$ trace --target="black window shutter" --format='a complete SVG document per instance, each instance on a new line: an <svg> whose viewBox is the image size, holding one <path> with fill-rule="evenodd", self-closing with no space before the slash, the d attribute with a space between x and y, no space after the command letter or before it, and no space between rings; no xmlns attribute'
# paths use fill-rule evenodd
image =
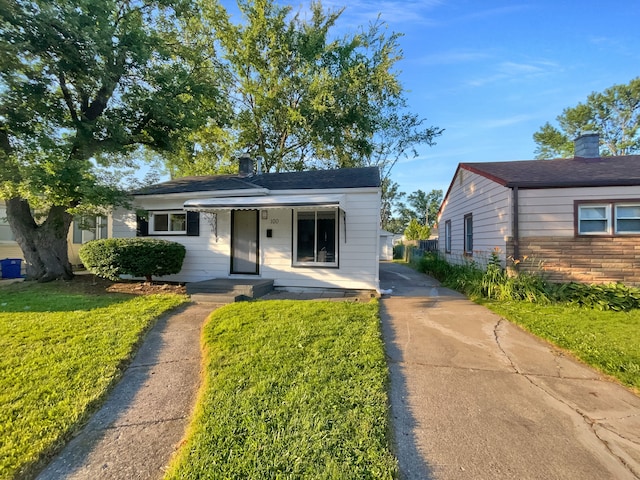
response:
<svg viewBox="0 0 640 480"><path fill-rule="evenodd" d="M136 236L139 237L148 236L148 234L149 228L147 219L143 217L137 215L136 218Z"/></svg>
<svg viewBox="0 0 640 480"><path fill-rule="evenodd" d="M200 215L199 212L187 211L187 236L199 236Z"/></svg>

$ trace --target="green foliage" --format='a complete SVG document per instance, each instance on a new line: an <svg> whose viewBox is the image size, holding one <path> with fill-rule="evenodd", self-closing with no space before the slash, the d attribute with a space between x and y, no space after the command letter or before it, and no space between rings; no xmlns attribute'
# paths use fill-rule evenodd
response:
<svg viewBox="0 0 640 480"><path fill-rule="evenodd" d="M117 281L121 275L131 275L135 277L145 277L150 282L152 276L161 276L179 273L186 253L185 247L180 243L157 239L143 238L112 238L91 241L86 243L80 248L79 255L85 267L91 272L102 277Z"/></svg>
<svg viewBox="0 0 640 480"><path fill-rule="evenodd" d="M425 240L429 238L431 228L427 225L421 225L416 218L412 218L405 230L404 235L407 240Z"/></svg>
<svg viewBox="0 0 640 480"><path fill-rule="evenodd" d="M556 297L560 300L567 301L578 306L600 310L604 310L625 311L640 308L640 289L626 286L620 283L600 284L587 285L588 284L571 283L558 285L554 292Z"/></svg>
<svg viewBox="0 0 640 480"><path fill-rule="evenodd" d="M546 339L562 348L567 349L583 361L618 379L623 384L640 390L640 320L640 309L631 310L626 312L602 311L579 307L573 304L559 303L544 305L520 301L486 301L482 304L511 321L522 326L534 334Z"/></svg>
<svg viewBox="0 0 640 480"><path fill-rule="evenodd" d="M86 421L121 375L143 334L160 314L186 301L186 297L172 295L132 297L112 294L92 295L70 292L68 281L45 284L29 282L0 287L0 372L0 478L33 478L35 472L61 448Z"/></svg>
<svg viewBox="0 0 640 480"><path fill-rule="evenodd" d="M533 137L536 144L536 158L544 159L558 157L573 157L573 140L581 134L590 131L600 133L601 151L602 156L615 155L625 155L637 153L640 149L640 78L636 78L625 84L614 85L600 93L594 92L589 95L585 103L580 103L576 106L564 109L562 114L557 117L559 129L547 122Z"/></svg>
<svg viewBox="0 0 640 480"><path fill-rule="evenodd" d="M402 201L406 194L398 191L398 185L393 182L386 184L383 183L383 213L382 217L383 221L382 225L385 230L396 233L402 233L407 227L412 219L417 219L419 224L431 227L435 225L439 208L442 201L443 194L442 190L435 189L426 194L423 190L418 190L408 195L406 204Z"/></svg>
<svg viewBox="0 0 640 480"><path fill-rule="evenodd" d="M336 34L342 11L325 10L320 2L311 2L308 10L297 13L273 0L245 0L237 2L242 18L235 24L230 14L217 2L206 3L204 25L217 48L214 55L224 60L224 85L232 112L229 128L221 128L214 122L195 132L187 139L179 154L169 158L168 164L173 176L226 172L229 167L228 161L231 156L246 153L262 159L264 171L292 171L316 168L378 165L384 179L399 157L416 155L415 145L431 142L442 130L423 126L424 120L406 111L406 101L395 67L401 56L397 34L386 35L384 23L377 21L356 33Z"/></svg>
<svg viewBox="0 0 640 480"><path fill-rule="evenodd" d="M29 203L20 211L8 203L8 218L30 268L44 270L33 274L37 279L64 270L68 264L65 251L60 247L54 256L45 251L56 241L65 242L69 225L52 218L60 227L46 229L46 222L35 222L30 212L37 211L45 215L76 214L96 206L121 204L126 201L120 186L107 182L119 175L104 175L104 169L133 168L136 149L143 146L162 153L181 146L184 133L225 116L226 101L219 89L219 70L211 57L212 43L198 26L202 15L195 0L151 0L147 2L120 0L9 0L1 3L0 16L0 198L22 200ZM61 265L49 265L57 257Z"/></svg>
<svg viewBox="0 0 640 480"><path fill-rule="evenodd" d="M167 479L206 478L231 478L272 479L278 478L369 479L395 479L396 463L389 449L389 420L386 387L388 374L380 333L378 303L279 301L260 301L226 306L213 312L204 329L205 366L204 381L197 410L186 441L169 470Z"/></svg>
<svg viewBox="0 0 640 480"><path fill-rule="evenodd" d="M483 298L502 301L521 300L539 304L560 303L567 303L590 309L624 311L640 308L640 289L618 284L591 285L574 283L560 284L547 283L541 275L525 272L508 272L502 268L497 253L493 252L486 269L482 271L473 261L460 265L451 264L435 253L428 253L418 262L418 269L431 275L442 282L444 286L455 289L473 298Z"/></svg>

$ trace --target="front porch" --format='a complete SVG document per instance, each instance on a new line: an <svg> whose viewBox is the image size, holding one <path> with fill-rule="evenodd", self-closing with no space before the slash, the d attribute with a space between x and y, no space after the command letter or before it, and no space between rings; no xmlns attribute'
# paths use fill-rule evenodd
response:
<svg viewBox="0 0 640 480"><path fill-rule="evenodd" d="M244 301L262 297L273 290L274 279L246 279L218 278L203 281L186 283L186 288L187 294L190 295L192 300L197 303L230 303L238 301Z"/></svg>

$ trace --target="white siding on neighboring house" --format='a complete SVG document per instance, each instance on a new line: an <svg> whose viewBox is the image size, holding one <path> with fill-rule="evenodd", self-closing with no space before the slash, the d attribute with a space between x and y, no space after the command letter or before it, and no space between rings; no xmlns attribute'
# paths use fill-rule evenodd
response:
<svg viewBox="0 0 640 480"><path fill-rule="evenodd" d="M574 201L591 201L627 199L640 200L640 189L636 186L617 186L615 187L592 187L570 188L537 189L519 190L519 222L520 238L545 236L550 237L573 237L575 233L574 224Z"/></svg>
<svg viewBox="0 0 640 480"><path fill-rule="evenodd" d="M451 221L451 253L444 253L445 238L440 239L440 250L451 263L461 263L466 258L464 254L464 219L466 215L472 214L473 232L473 256L468 258L483 264L494 249L497 249L502 261L505 261L507 240L512 234L512 216L511 189L503 186L482 176L464 169L460 169L453 181L450 189L441 209L438 221L440 231L445 232L445 222Z"/></svg>
<svg viewBox="0 0 640 480"><path fill-rule="evenodd" d="M380 260L387 261L393 260L393 242L394 234L388 231L380 230Z"/></svg>

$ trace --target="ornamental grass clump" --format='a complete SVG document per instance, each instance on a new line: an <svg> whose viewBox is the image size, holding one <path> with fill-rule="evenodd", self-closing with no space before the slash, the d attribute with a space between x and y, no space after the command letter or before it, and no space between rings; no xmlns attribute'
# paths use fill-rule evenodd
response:
<svg viewBox="0 0 640 480"><path fill-rule="evenodd" d="M185 246L180 243L157 239L143 238L113 238L109 239L95 240L83 245L79 252L80 258L87 270L97 275L117 282L121 275L130 275L134 277L145 277L147 282L151 282L153 276L158 276L180 273L186 252Z"/></svg>

